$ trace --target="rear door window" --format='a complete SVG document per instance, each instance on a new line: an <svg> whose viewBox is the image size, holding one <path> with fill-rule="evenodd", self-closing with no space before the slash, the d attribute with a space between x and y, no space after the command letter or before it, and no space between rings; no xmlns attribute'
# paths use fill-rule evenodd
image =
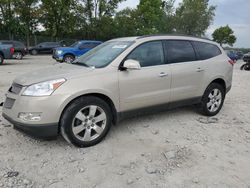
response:
<svg viewBox="0 0 250 188"><path fill-rule="evenodd" d="M168 63L178 63L185 62L196 61L196 57L195 52L192 45L189 41L175 40L167 40L169 41L165 41L165 48L168 61Z"/></svg>
<svg viewBox="0 0 250 188"><path fill-rule="evenodd" d="M204 60L212 58L217 56L221 54L222 53L221 51L216 45L203 42L193 41L195 42L192 42L195 48L195 50L197 54L197 58L200 60Z"/></svg>

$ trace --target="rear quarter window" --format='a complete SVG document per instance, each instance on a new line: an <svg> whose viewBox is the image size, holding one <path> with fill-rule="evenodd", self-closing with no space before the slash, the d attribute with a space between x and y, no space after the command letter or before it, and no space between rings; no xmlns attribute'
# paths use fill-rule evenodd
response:
<svg viewBox="0 0 250 188"><path fill-rule="evenodd" d="M199 42L195 41L193 42L192 42L195 48L195 49L197 56L198 60L204 60L212 58L217 56L223 53L221 51L216 45L212 44L203 42Z"/></svg>

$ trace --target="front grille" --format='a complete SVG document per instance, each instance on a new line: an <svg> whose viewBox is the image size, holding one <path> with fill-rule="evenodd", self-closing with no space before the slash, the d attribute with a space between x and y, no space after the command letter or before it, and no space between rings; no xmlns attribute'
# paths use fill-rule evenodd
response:
<svg viewBox="0 0 250 188"><path fill-rule="evenodd" d="M13 83L9 90L9 92L19 95L23 87L24 86L18 85L20 84Z"/></svg>
<svg viewBox="0 0 250 188"><path fill-rule="evenodd" d="M15 99L10 98L6 98L5 102L4 103L4 108L11 109L13 106L15 102Z"/></svg>

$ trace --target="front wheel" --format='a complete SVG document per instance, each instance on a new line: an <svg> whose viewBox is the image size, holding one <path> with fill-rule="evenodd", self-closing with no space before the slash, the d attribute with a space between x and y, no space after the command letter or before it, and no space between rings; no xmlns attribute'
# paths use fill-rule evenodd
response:
<svg viewBox="0 0 250 188"><path fill-rule="evenodd" d="M72 102L63 113L60 123L61 129L61 133L65 140L79 147L87 147L95 145L102 141L108 132L112 124L112 114L109 106L106 102L99 98L90 96L85 96L87 97L82 97Z"/></svg>
<svg viewBox="0 0 250 188"><path fill-rule="evenodd" d="M23 58L23 54L20 52L15 52L13 55L14 58L20 60Z"/></svg>
<svg viewBox="0 0 250 188"><path fill-rule="evenodd" d="M220 84L216 83L213 83L209 85L204 94L202 98L202 102L201 105L202 109L202 113L207 116L213 116L217 115L220 111L223 105L225 97L225 90Z"/></svg>
<svg viewBox="0 0 250 188"><path fill-rule="evenodd" d="M63 57L63 62L70 63L72 63L75 59L75 57L71 55L65 55L64 59Z"/></svg>

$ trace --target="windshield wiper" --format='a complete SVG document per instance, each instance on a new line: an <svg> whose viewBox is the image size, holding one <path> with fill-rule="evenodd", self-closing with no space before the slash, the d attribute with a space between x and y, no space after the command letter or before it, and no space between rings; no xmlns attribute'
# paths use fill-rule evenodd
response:
<svg viewBox="0 0 250 188"><path fill-rule="evenodd" d="M89 65L83 62L75 61L70 64L82 65L80 66L91 67Z"/></svg>

